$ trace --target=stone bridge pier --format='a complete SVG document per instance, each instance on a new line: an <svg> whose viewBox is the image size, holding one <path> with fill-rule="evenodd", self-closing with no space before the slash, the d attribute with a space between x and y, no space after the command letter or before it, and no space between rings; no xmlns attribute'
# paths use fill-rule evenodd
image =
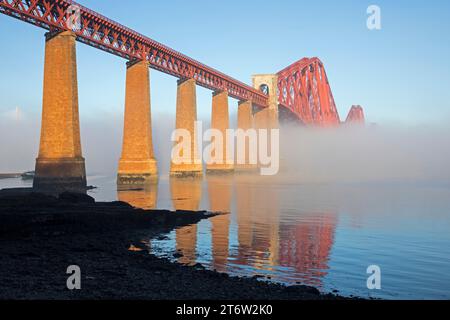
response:
<svg viewBox="0 0 450 320"><path fill-rule="evenodd" d="M245 152L245 163L238 163L238 155L235 156L236 161L235 168L236 172L242 172L253 171L257 169L258 154L251 154L256 151L251 149L251 135L245 134L245 145L243 150L239 150L243 147L239 146L239 140L236 145L236 152ZM255 124L253 112L253 106L252 101L240 101L238 107L237 124L237 128L245 131L254 129ZM253 143L257 144L257 136L254 140ZM254 160L252 164L252 157Z"/></svg>
<svg viewBox="0 0 450 320"><path fill-rule="evenodd" d="M87 185L86 180L85 161L83 157L80 139L76 55L76 36L71 32L67 31L59 33L47 33L46 37L42 116L39 154L36 161L35 176L33 187L40 191L56 192L65 191L86 192Z"/></svg>
<svg viewBox="0 0 450 320"><path fill-rule="evenodd" d="M207 173L212 174L232 173L234 170L234 159L229 159L227 155L227 143L228 143L226 131L230 128L228 94L226 91L217 91L213 93L212 102L212 107L211 128L221 133L222 137L222 141L220 141L222 145L221 151L216 149L221 146L217 145L214 156L220 163L209 163L207 166ZM219 141L216 141L214 136L212 143L216 143Z"/></svg>
<svg viewBox="0 0 450 320"><path fill-rule="evenodd" d="M196 84L195 79L183 79L178 81L177 94L176 117L176 130L183 130L190 135L190 139L186 143L190 152L184 152L183 150L177 155L178 161L174 161L173 156L171 162L170 175L176 177L194 177L203 175L203 166L200 155L198 140L197 133L195 130L195 123L197 120Z"/></svg>
<svg viewBox="0 0 450 320"><path fill-rule="evenodd" d="M36 163L36 175L34 181L34 188L40 191L61 192L65 191L86 192L87 187L85 161L82 155L78 105L76 49L76 36L72 31L46 33L42 122L39 153ZM145 184L158 178L158 170L153 148L150 85L149 61L134 60L127 63L124 123L122 153L119 163L117 185L126 185ZM197 120L196 79L183 79L178 81L176 116L176 128L190 135L190 141L184 141L184 147L178 157L182 159L181 163L171 160L170 175L177 177L197 177L203 175L203 164L201 160L197 134L195 126ZM254 87L269 95L269 107L255 113L252 101L240 101L238 111L238 128L245 131L252 128L261 129L278 128L277 75L259 75L253 77ZM258 167L249 163L251 157L249 148L250 142L247 136L245 151L246 164L235 164L234 159L228 159L226 133L230 126L228 94L226 90L216 90L212 97L212 106L211 127L223 135L223 147L218 163L207 163L207 173L228 173L237 170L248 170Z"/></svg>
<svg viewBox="0 0 450 320"><path fill-rule="evenodd" d="M127 63L126 84L124 125L122 155L119 162L118 177L117 181L118 185L124 185L145 184L153 180L157 179L158 174L157 163L154 157L152 137L151 112L150 81L150 76L149 63L146 61L133 61Z"/></svg>

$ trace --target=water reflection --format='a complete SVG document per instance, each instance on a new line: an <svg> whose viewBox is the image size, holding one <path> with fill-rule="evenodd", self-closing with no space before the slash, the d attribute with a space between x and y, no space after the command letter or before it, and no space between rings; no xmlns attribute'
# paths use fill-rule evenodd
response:
<svg viewBox="0 0 450 320"><path fill-rule="evenodd" d="M232 193L233 175L208 175L207 179L209 203L210 211L224 214L215 217L210 220L211 224L212 247L213 265L214 269L222 272L226 271L226 266L229 253L229 238L231 203Z"/></svg>
<svg viewBox="0 0 450 320"><path fill-rule="evenodd" d="M197 231L197 225L190 225L192 226L187 226L176 230L176 247L177 253L181 255L178 259L179 262L183 264L194 264L196 260Z"/></svg>
<svg viewBox="0 0 450 320"><path fill-rule="evenodd" d="M184 178L174 177L170 177L170 187L172 203L175 210L198 211L202 194L202 178L198 177L188 177ZM181 256L178 262L185 264L190 264L195 262L196 258L197 234L197 225L190 225L176 230L176 250Z"/></svg>
<svg viewBox="0 0 450 320"><path fill-rule="evenodd" d="M180 263L192 265L199 262L221 272L241 273L244 269L247 275L266 275L277 281L286 283L299 282L322 287L321 279L327 275L329 257L334 241L334 235L337 222L337 214L297 212L303 218L290 221L281 221L281 190L276 184L261 177L243 174L235 175L209 175L203 180L199 178L170 178L170 187L173 206L176 210L198 210L202 194L202 183L206 184L209 211L224 213L207 221L208 222L177 229L174 235L175 249L182 255L177 259Z"/></svg>
<svg viewBox="0 0 450 320"><path fill-rule="evenodd" d="M126 186L122 186L118 187L117 193L117 197L119 201L125 202L137 208L150 209L156 209L157 205L158 187L158 180L156 179L153 181L151 181L144 185L137 187Z"/></svg>
<svg viewBox="0 0 450 320"><path fill-rule="evenodd" d="M188 177L184 178L174 177L170 177L170 187L171 197L173 204L174 210L198 211L202 195L202 177Z"/></svg>
<svg viewBox="0 0 450 320"><path fill-rule="evenodd" d="M238 216L243 216L250 215L252 232L251 243L251 250L253 253L253 261L252 265L256 270L267 271L273 270L273 267L277 265L278 261L279 250L278 246L279 240L279 216L280 214L278 189L271 186L262 177L256 178L248 176L237 177L238 181L236 186L237 190L237 199L246 195L241 193L242 189L250 187L252 193L250 196L251 201L249 214L244 210L249 210L245 205L244 208L237 207L237 212ZM238 225L238 230L243 226ZM244 200L238 201L241 204Z"/></svg>
<svg viewBox="0 0 450 320"><path fill-rule="evenodd" d="M286 267L293 267L297 273L301 274L305 284L322 287L322 278L327 275L329 257L334 241L334 237L337 221L335 214L326 214L318 213L316 214L310 214L306 221L312 221L317 220L321 223L311 222L304 222L296 225L282 224L280 227L280 254L279 265Z"/></svg>

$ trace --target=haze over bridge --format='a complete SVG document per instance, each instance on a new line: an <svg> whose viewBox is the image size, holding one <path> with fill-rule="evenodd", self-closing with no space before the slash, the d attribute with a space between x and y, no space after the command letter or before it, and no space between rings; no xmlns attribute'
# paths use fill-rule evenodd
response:
<svg viewBox="0 0 450 320"><path fill-rule="evenodd" d="M238 127L242 129L259 128L275 128L279 126L279 121L288 119L302 125L334 126L341 124L323 63L317 58L304 58L278 73L253 76L253 86L248 85L164 45L70 0L0 0L0 12L23 21L48 30L46 36L42 123L39 153L36 163L36 175L33 187L45 189L58 185L65 189L86 188L86 173L84 159L82 155L79 124L76 52L76 41L127 59L126 94L122 156L119 163L118 182L124 184L147 181L157 175L157 163L154 157L152 139L149 67L178 78L176 125L177 129L186 129L195 137L194 124L197 118L196 105L196 85L213 90L212 105L212 127L223 131L230 127L228 97L239 100L238 117ZM201 175L203 168L202 164L171 164L171 175ZM353 107L347 120L354 122L364 122L364 116L361 107ZM228 171L236 169L226 164L212 167L215 171Z"/></svg>

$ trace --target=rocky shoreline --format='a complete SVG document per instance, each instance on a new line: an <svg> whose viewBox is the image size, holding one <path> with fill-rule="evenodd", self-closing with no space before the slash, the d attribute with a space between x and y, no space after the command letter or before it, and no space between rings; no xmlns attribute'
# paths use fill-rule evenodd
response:
<svg viewBox="0 0 450 320"><path fill-rule="evenodd" d="M345 299L333 294L322 294L315 288L304 286L287 287L250 278L231 277L226 274L205 270L199 265L193 267L180 265L150 254L148 245L141 240L156 237L169 232L175 228L195 223L212 215L205 212L172 212L160 210L148 211L134 208L123 202L100 203L88 196L64 194L57 198L24 190L0 191L0 296L0 300L54 300L84 299L193 300L235 300L239 299L254 300L304 300ZM66 286L68 275L66 271L69 265L78 265L81 270L81 290L68 290Z"/></svg>

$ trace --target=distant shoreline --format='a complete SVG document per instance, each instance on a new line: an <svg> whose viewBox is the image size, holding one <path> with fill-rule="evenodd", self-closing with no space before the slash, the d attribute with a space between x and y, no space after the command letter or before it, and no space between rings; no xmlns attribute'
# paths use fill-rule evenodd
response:
<svg viewBox="0 0 450 320"><path fill-rule="evenodd" d="M19 178L22 176L22 173L0 173L0 179L4 179Z"/></svg>

